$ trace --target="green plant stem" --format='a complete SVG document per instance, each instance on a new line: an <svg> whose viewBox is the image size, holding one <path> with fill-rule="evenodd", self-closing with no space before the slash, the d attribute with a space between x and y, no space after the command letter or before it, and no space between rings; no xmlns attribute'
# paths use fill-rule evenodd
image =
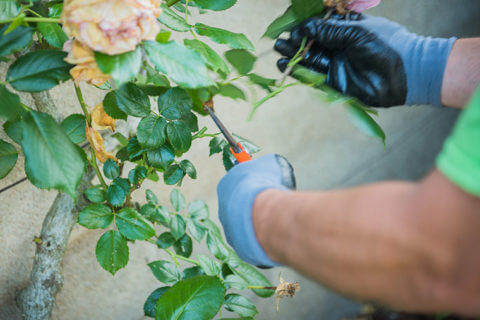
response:
<svg viewBox="0 0 480 320"><path fill-rule="evenodd" d="M192 140L193 140L205 137L215 137L219 135L220 133L211 134L205 133L207 129L207 127L204 127L194 135L192 136Z"/></svg>
<svg viewBox="0 0 480 320"><path fill-rule="evenodd" d="M196 265L200 265L199 261L192 259L176 254L169 249L165 249L165 250L172 258L173 259L179 259Z"/></svg>
<svg viewBox="0 0 480 320"><path fill-rule="evenodd" d="M60 21L60 20L55 18L41 17L24 17L22 20L25 22L40 22L55 23L59 23ZM8 19L0 20L0 24L3 24L11 22L15 20L17 18L10 18L12 19Z"/></svg>
<svg viewBox="0 0 480 320"><path fill-rule="evenodd" d="M83 97L81 90L78 85L74 83L75 90L77 97L86 119L88 125L91 126L91 118L86 104Z"/></svg>
<svg viewBox="0 0 480 320"><path fill-rule="evenodd" d="M261 289L272 290L276 290L277 288L278 287L268 286L260 286L252 285L248 285L247 288L250 289Z"/></svg>
<svg viewBox="0 0 480 320"><path fill-rule="evenodd" d="M91 157L92 157L90 162L101 184L105 189L105 191L108 187L100 171L98 166L97 161L93 147L91 150Z"/></svg>
<svg viewBox="0 0 480 320"><path fill-rule="evenodd" d="M279 94L289 87L302 84L299 82L295 82L285 85L284 85L278 88L254 104L249 116L248 120L251 121L256 111L263 103Z"/></svg>

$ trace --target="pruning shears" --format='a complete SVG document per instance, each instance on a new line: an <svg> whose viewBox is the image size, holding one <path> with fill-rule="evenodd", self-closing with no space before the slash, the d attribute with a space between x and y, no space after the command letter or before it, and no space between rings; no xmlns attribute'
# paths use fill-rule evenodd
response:
<svg viewBox="0 0 480 320"><path fill-rule="evenodd" d="M207 111L230 146L230 151L237 161L239 163L247 162L252 160L251 156L245 149L242 144L236 141L235 139L225 126L220 120L217 116L212 108L208 106L204 106L204 110Z"/></svg>

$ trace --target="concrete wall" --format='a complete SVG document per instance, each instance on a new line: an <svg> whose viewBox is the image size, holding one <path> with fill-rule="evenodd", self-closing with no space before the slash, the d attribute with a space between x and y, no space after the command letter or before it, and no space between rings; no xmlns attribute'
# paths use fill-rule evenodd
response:
<svg viewBox="0 0 480 320"><path fill-rule="evenodd" d="M388 136L386 149L376 140L365 136L352 127L341 105L329 106L323 102L315 91L304 88L295 88L266 103L251 122L246 121L250 106L246 103L240 103L220 98L216 101L218 115L237 133L250 139L263 147L263 154L276 152L285 155L295 166L299 189L329 189L388 179L418 179L432 168L434 159L451 129L457 115L455 111L429 107L397 108L380 111L379 121ZM115 277L100 269L95 259L94 249L101 232L92 231L76 226L70 239L63 264L64 288L58 295L52 319L143 319L142 306L145 299L158 285L145 263L161 258L162 254L150 244L136 243L130 246L130 261L127 267L118 272ZM40 191L27 182L0 195L0 319L20 319L13 301L15 291L25 285L28 280L35 250L33 239L40 231L41 223L56 192ZM480 21L477 16L480 2L473 0L405 0L401 1L386 0L370 13L383 15L407 25L413 31L436 36L472 36L478 33ZM275 313L273 299L259 301L260 319L334 319L356 311L357 305L330 293L326 289L285 268L283 275L286 279L300 281L303 289L294 300L286 299L282 301L280 314ZM266 26L287 7L288 0L241 0L231 12L214 14L198 19L208 24L228 27L232 30L246 33L255 43L259 54L273 46L270 40L258 40ZM195 145L189 155L197 167L199 174L198 181L186 181L182 189L189 199L205 199L210 206L212 215L216 215L215 185L224 173L219 156L208 157L207 140ZM53 89L54 96L64 115L81 110L74 100L71 82ZM257 65L258 73L280 78L275 68L276 53L264 55ZM8 177L0 182L1 188L23 177L23 158L18 165ZM160 184L147 183L163 201L167 201L170 189ZM83 87L87 93L87 102L92 106L101 101L101 94L95 89ZM267 271L269 277L275 283L280 269ZM5 76L5 65L0 65L0 76ZM137 191L135 198L142 201L144 195ZM201 124L213 126L208 119L202 119Z"/></svg>

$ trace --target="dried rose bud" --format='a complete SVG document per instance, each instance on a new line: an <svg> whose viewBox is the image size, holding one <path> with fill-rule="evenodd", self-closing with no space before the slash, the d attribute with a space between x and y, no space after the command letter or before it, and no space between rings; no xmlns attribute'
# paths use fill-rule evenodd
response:
<svg viewBox="0 0 480 320"><path fill-rule="evenodd" d="M75 82L85 81L90 84L99 86L103 84L112 77L106 74L105 74L99 69L94 57L94 53L91 49L77 41L68 40L64 45L63 50L69 53L65 59L65 61L71 64L77 65L71 69L70 73Z"/></svg>
<svg viewBox="0 0 480 320"><path fill-rule="evenodd" d="M114 55L134 50L139 43L143 40L154 40L160 29L160 25L157 19L161 12L160 5L160 0L65 0L62 13L61 20L64 29L68 36L73 38L88 46L91 50L102 52L110 55Z"/></svg>
<svg viewBox="0 0 480 320"><path fill-rule="evenodd" d="M372 8L380 4L381 0L353 0L348 6L347 8L352 11L359 12L359 13L364 11L365 10Z"/></svg>
<svg viewBox="0 0 480 320"><path fill-rule="evenodd" d="M277 287L275 293L276 291L276 305L277 313L279 310L279 303L280 299L287 296L293 298L296 293L301 290L299 283L297 282L292 283L286 282L279 274L279 280L280 284Z"/></svg>

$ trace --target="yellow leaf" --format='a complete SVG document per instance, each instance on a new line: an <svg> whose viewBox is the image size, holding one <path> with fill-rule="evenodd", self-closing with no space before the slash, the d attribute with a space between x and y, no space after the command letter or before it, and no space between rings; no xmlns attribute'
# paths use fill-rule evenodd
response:
<svg viewBox="0 0 480 320"><path fill-rule="evenodd" d="M112 159L116 161L118 160L115 157L112 153L106 151L104 146L103 143L103 139L101 135L100 135L98 131L92 128L87 124L86 129L86 136L90 144L94 151L96 157L99 161L103 163L108 159Z"/></svg>
<svg viewBox="0 0 480 320"><path fill-rule="evenodd" d="M102 102L95 107L91 113L92 127L96 130L110 129L111 131L115 131L115 120L106 113L105 111Z"/></svg>

